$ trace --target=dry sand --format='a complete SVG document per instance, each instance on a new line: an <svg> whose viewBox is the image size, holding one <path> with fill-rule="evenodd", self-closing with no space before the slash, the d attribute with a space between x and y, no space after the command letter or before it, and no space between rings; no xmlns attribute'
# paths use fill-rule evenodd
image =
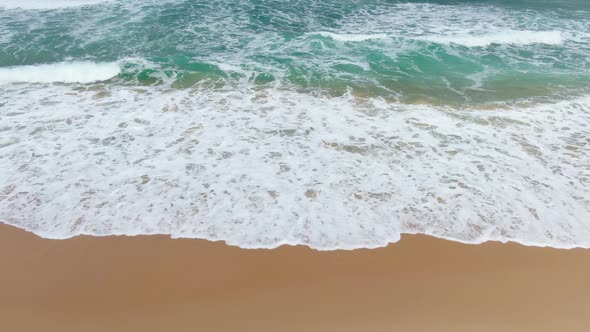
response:
<svg viewBox="0 0 590 332"><path fill-rule="evenodd" d="M42 239L12 227L0 225L0 332L30 331L83 332L106 331L146 332L153 331L257 331L363 331L474 331L590 331L590 250L560 250L494 243L467 245L421 236L406 236L398 243L376 250L317 252L304 247L285 247L274 250L246 250L201 240L173 240L163 236L113 237L82 237L59 241Z"/></svg>

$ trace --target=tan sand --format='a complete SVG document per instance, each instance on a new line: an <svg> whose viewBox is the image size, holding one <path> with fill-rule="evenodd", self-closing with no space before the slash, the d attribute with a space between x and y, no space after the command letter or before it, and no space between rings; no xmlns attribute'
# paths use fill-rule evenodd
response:
<svg viewBox="0 0 590 332"><path fill-rule="evenodd" d="M257 331L322 331L460 331L480 332L491 331L590 331L590 250L560 250L494 243L472 246L421 236L405 236L401 242L383 249L327 252L317 252L304 247L285 247L275 250L246 250L201 240L172 240L164 236L118 237L82 237L60 241L43 239L3 224L0 228L0 331L79 332L110 331L142 332L157 331Z"/></svg>

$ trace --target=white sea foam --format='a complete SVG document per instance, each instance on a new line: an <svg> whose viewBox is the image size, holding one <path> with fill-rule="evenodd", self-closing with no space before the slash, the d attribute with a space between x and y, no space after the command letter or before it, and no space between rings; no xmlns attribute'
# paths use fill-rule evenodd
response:
<svg viewBox="0 0 590 332"><path fill-rule="evenodd" d="M94 5L99 3L110 2L115 0L0 0L0 8L10 8L33 9L52 9L70 7L77 7L90 5Z"/></svg>
<svg viewBox="0 0 590 332"><path fill-rule="evenodd" d="M481 47L496 44L526 45L535 44L558 45L563 43L564 37L560 31L527 31L507 30L494 33L482 34L439 35L433 35L418 37L417 39L446 44L457 44L472 47Z"/></svg>
<svg viewBox="0 0 590 332"><path fill-rule="evenodd" d="M454 109L396 104L377 99L318 97L282 89L251 90L247 88L219 90L197 88L180 90L157 87L98 86L85 91L62 85L32 86L1 85L0 96L0 219L49 238L65 238L81 234L161 234L226 241L234 246L271 248L282 244L303 244L319 249L376 247L397 241L402 233L420 233L471 243L495 240L568 248L577 246L590 247L590 170L590 97L550 104L499 109Z"/></svg>
<svg viewBox="0 0 590 332"><path fill-rule="evenodd" d="M505 30L493 33L488 33L468 32L461 34L454 34L450 35L442 34L437 34L415 37L415 39L445 44L457 44L472 47L488 46L494 44L528 45L533 44L537 44L558 45L563 43L565 39L563 33L559 31L538 31ZM348 42L357 42L376 39L386 39L391 38L386 34L379 33L371 34L342 34L327 32L316 32L315 34L330 38L337 41Z"/></svg>
<svg viewBox="0 0 590 332"><path fill-rule="evenodd" d="M35 65L19 66L0 68L0 83L26 82L33 83L51 83L55 82L70 83L87 83L107 80L119 74L121 69L118 63L71 62L63 62L59 63Z"/></svg>
<svg viewBox="0 0 590 332"><path fill-rule="evenodd" d="M319 35L330 38L336 41L347 42L359 42L368 40L381 39L385 39L389 37L385 34L343 34L328 32L317 32L311 34Z"/></svg>

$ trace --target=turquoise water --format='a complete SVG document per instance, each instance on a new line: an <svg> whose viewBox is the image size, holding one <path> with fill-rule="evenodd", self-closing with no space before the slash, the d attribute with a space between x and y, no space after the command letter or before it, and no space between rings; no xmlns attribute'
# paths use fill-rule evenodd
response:
<svg viewBox="0 0 590 332"><path fill-rule="evenodd" d="M443 1L428 3L399 3L395 1L167 1L163 3L150 1L110 2L88 6L37 11L10 9L1 12L0 66L31 65L66 61L121 62L123 72L111 81L117 84L168 84L181 88L207 82L217 86L247 82L256 86L282 86L300 91L338 95L348 92L409 102L450 103L474 103L512 101L522 98L572 95L587 92L590 86L589 7L585 1L527 1Z"/></svg>
<svg viewBox="0 0 590 332"><path fill-rule="evenodd" d="M0 0L0 219L51 238L83 234L166 234L223 240L246 247L272 247L282 244L305 244L320 249L373 247L396 241L401 233L423 233L475 244L489 239L559 247L590 246L590 3L582 0L512 1L440 1L332 0L234 1Z"/></svg>

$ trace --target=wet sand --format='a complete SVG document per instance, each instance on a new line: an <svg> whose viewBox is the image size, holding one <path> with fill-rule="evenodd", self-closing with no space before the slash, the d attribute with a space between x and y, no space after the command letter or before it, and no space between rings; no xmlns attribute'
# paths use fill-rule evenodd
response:
<svg viewBox="0 0 590 332"><path fill-rule="evenodd" d="M111 331L141 332L158 331L257 331L316 331L320 332L343 331L590 331L590 250L560 250L494 243L467 245L421 236L404 236L400 242L383 249L347 251L319 252L303 247L284 247L274 250L246 250L201 240L173 240L164 236L117 237L82 237L59 241L42 239L16 228L0 225L0 331L80 332Z"/></svg>

